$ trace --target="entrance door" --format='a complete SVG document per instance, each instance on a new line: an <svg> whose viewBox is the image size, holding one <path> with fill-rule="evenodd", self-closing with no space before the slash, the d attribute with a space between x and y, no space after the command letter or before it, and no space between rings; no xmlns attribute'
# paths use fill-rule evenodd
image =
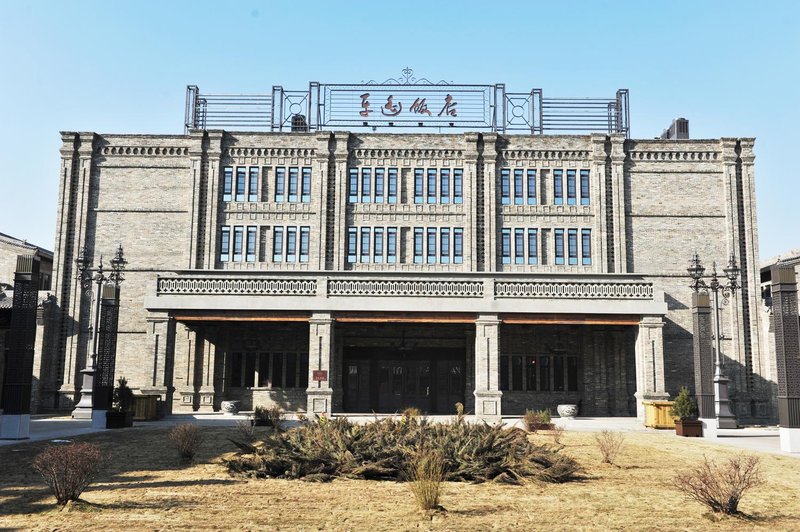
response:
<svg viewBox="0 0 800 532"><path fill-rule="evenodd" d="M431 365L429 360L379 360L378 365L378 391L377 395L378 405L378 411L383 412L400 411L409 407L415 407L424 412L429 412L431 408L431 390L430 371Z"/></svg>

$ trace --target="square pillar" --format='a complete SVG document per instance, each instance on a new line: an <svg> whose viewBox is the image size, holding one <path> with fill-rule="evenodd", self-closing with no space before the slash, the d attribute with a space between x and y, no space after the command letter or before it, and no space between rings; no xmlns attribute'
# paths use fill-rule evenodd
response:
<svg viewBox="0 0 800 532"><path fill-rule="evenodd" d="M780 430L781 450L793 453L800 453L800 323L798 317L797 280L793 267L779 264L771 268L772 285L771 289L773 303L772 307L775 330L775 348L777 367L778 395L778 411Z"/></svg>
<svg viewBox="0 0 800 532"><path fill-rule="evenodd" d="M695 394L698 402L699 418L704 419L715 419L715 403L713 378L715 369L714 356L712 345L712 319L709 293L695 292L692 296L693 336L694 369L695 379Z"/></svg>
<svg viewBox="0 0 800 532"><path fill-rule="evenodd" d="M196 373L195 388L197 395L197 399L196 410L200 412L214 412L214 397L215 393L214 384L214 373L215 365L216 347L209 339L208 329L204 329L201 334L197 334L197 344Z"/></svg>
<svg viewBox="0 0 800 532"><path fill-rule="evenodd" d="M313 313L309 321L309 373L307 393L307 414L312 415L328 416L332 414L334 401L340 403L340 397L334 398L335 393L340 396L342 392L335 365L334 334L333 319L331 313Z"/></svg>
<svg viewBox="0 0 800 532"><path fill-rule="evenodd" d="M501 403L502 393L499 389L499 327L500 321L497 315L479 315L476 320L474 368L475 372L474 390L475 402L475 413L478 418L487 422L494 423L501 421Z"/></svg>
<svg viewBox="0 0 800 532"><path fill-rule="evenodd" d="M655 316L642 316L639 325L635 347L635 353L637 384L637 390L635 394L637 401L637 418L644 420L644 409L643 400L667 400L669 395L665 390L664 355L663 350L663 330L664 324L662 315Z"/></svg>

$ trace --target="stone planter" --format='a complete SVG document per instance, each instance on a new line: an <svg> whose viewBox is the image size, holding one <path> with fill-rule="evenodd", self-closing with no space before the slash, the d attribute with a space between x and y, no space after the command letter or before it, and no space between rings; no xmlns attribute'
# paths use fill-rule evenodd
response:
<svg viewBox="0 0 800 532"><path fill-rule="evenodd" d="M237 414L240 410L241 406L241 401L237 400L232 400L228 401L221 401L221 409L224 414L229 415L233 415Z"/></svg>
<svg viewBox="0 0 800 532"><path fill-rule="evenodd" d="M562 404L557 406L557 412L561 418L567 418L571 419L576 417L578 413L578 406L575 404Z"/></svg>

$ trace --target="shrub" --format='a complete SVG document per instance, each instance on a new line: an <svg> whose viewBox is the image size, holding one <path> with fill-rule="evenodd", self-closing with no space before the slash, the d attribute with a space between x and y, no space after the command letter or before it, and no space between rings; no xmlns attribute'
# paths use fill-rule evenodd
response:
<svg viewBox="0 0 800 532"><path fill-rule="evenodd" d="M671 408L671 415L682 420L692 420L697 419L698 413L698 408L695 400L691 396L688 388L682 387Z"/></svg>
<svg viewBox="0 0 800 532"><path fill-rule="evenodd" d="M48 446L34 458L33 467L43 478L56 498L57 504L64 506L69 501L77 501L82 493L105 466L106 461L99 447L88 443L75 443L67 445L58 445Z"/></svg>
<svg viewBox="0 0 800 532"><path fill-rule="evenodd" d="M596 435L595 439L602 456L602 463L614 464L617 456L621 449L624 439L624 435L619 432L615 432L607 430L604 430Z"/></svg>
<svg viewBox="0 0 800 532"><path fill-rule="evenodd" d="M540 429L549 428L551 421L550 413L548 409L538 411L526 410L522 419L524 427L530 432L535 432Z"/></svg>
<svg viewBox="0 0 800 532"><path fill-rule="evenodd" d="M566 430L564 427L553 425L550 432L551 437L555 445L561 445L561 440Z"/></svg>
<svg viewBox="0 0 800 532"><path fill-rule="evenodd" d="M419 418L422 414L422 412L419 408L415 407L408 407L403 409L401 413L402 416L407 419L415 418Z"/></svg>
<svg viewBox="0 0 800 532"><path fill-rule="evenodd" d="M280 423L282 419L283 412L279 406L274 405L268 408L263 406L257 406L254 410L254 418L261 422L265 422L264 425L276 427L275 428L280 430Z"/></svg>
<svg viewBox="0 0 800 532"><path fill-rule="evenodd" d="M118 382L117 387L114 388L113 393L113 400L111 411L126 412L130 411L133 405L134 397L133 391L127 386L127 381L124 377L120 377L117 382Z"/></svg>
<svg viewBox="0 0 800 532"><path fill-rule="evenodd" d="M434 452L418 453L414 458L408 469L408 477L409 487L413 494L420 510L431 510L440 508L439 502L445 475L445 464L441 453Z"/></svg>
<svg viewBox="0 0 800 532"><path fill-rule="evenodd" d="M251 442L255 440L255 426L248 420L238 420L236 426L239 433L242 438L247 442Z"/></svg>
<svg viewBox="0 0 800 532"><path fill-rule="evenodd" d="M263 445L253 446L241 445L239 455L225 461L231 473L258 478L306 478L316 480L329 480L335 477L396 480L405 478L418 449L435 449L443 457L447 481L478 482L492 481L521 484L530 478L550 482L565 482L576 478L581 469L575 460L548 447L530 442L525 431L481 424L458 423L432 423L424 418L388 418L360 425L343 418L324 419L320 418L287 431L268 434Z"/></svg>
<svg viewBox="0 0 800 532"><path fill-rule="evenodd" d="M197 451L202 443L203 439L200 428L194 424L188 423L178 425L171 429L168 436L171 446L178 451L182 461L189 462L193 461Z"/></svg>
<svg viewBox="0 0 800 532"><path fill-rule="evenodd" d="M746 491L763 483L758 456L748 455L737 455L720 464L706 459L694 469L676 476L673 482L676 488L682 492L688 499L697 501L717 513L722 513L732 515L738 513L738 504Z"/></svg>

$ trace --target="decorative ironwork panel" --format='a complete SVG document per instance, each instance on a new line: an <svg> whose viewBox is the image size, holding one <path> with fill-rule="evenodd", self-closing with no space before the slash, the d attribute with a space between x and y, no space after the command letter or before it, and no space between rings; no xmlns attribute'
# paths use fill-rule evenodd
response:
<svg viewBox="0 0 800 532"><path fill-rule="evenodd" d="M328 280L327 292L329 296L360 296L423 297L483 297L483 283L479 281L442 281L410 280Z"/></svg>
<svg viewBox="0 0 800 532"><path fill-rule="evenodd" d="M780 265L771 267L772 284L771 288L773 304L772 308L774 322L776 363L778 387L778 408L779 422L782 427L800 428L800 324L798 320L798 297L796 276L793 267Z"/></svg>
<svg viewBox="0 0 800 532"><path fill-rule="evenodd" d="M157 289L159 295L175 294L198 295L274 295L278 296L315 295L317 290L317 281L312 279L241 279L159 278Z"/></svg>
<svg viewBox="0 0 800 532"><path fill-rule="evenodd" d="M518 298L564 298L587 299L624 299L651 300L654 296L654 291L652 283L601 283L579 282L495 281L495 296L499 298L509 297Z"/></svg>
<svg viewBox="0 0 800 532"><path fill-rule="evenodd" d="M114 385L116 352L118 329L119 303L119 288L112 285L107 285L102 288L101 310L100 319L98 325L98 343L95 364L94 387L92 398L93 408L100 410L108 410L111 405Z"/></svg>

